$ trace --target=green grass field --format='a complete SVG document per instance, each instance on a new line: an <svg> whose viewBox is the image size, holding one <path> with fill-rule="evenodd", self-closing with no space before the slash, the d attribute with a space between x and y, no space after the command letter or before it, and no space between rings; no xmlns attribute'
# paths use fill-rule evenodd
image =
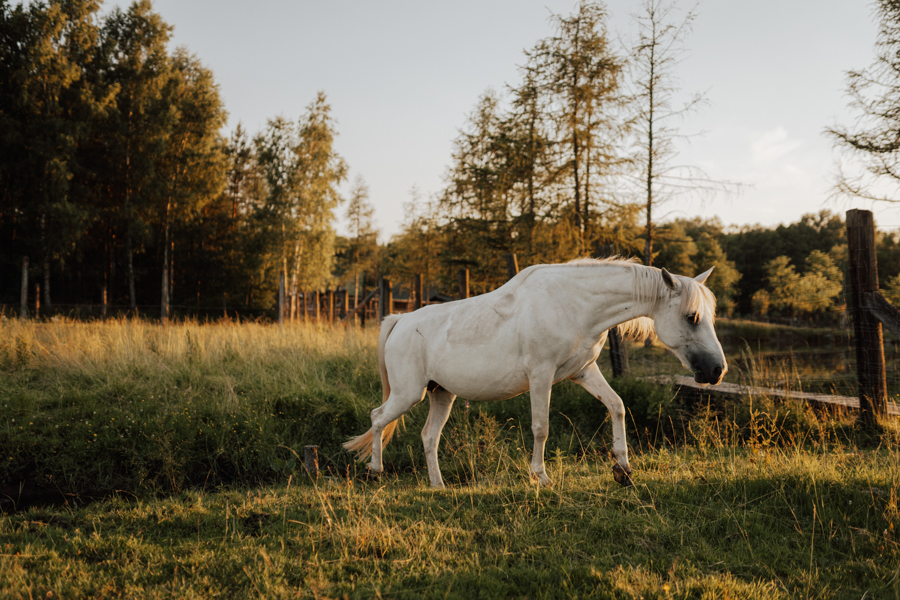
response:
<svg viewBox="0 0 900 600"><path fill-rule="evenodd" d="M414 408L399 436L386 450L388 473L374 481L338 447L343 438L368 429L368 413L380 400L374 330L187 324L164 327L138 322L36 324L0 321L0 477L5 511L0 517L0 598L300 597L307 598L900 598L900 547L897 542L900 436L892 423L878 439L856 433L850 416L825 416L797 404L754 398L725 405L696 405L664 388L631 379L613 382L626 404L636 486L625 489L613 483L605 408L572 384L555 387L547 463L554 485L537 488L527 477L531 442L527 397L489 405L457 406L445 431L440 456L448 490L430 490L418 435L428 408ZM318 443L326 476L311 482L297 458L306 443Z"/></svg>

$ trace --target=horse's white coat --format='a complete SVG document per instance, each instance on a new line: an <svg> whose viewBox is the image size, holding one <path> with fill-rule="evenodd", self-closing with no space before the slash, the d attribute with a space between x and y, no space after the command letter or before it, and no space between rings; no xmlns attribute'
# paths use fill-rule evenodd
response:
<svg viewBox="0 0 900 600"><path fill-rule="evenodd" d="M531 469L541 483L550 483L542 460L548 428L551 385L565 379L572 379L605 404L612 418L614 455L620 469L630 473L625 437L623 404L595 364L611 327L624 324L625 329L646 333L650 328L648 316L660 340L700 379L718 384L728 367L713 328L715 300L704 284L711 270L693 280L626 261L586 259L565 264L530 266L494 292L456 302L427 306L412 313L388 317L383 321L378 352L384 390L384 403L372 411L372 430L347 442L344 446L365 456L371 453L370 469L382 472L382 448L396 426L396 420L423 399L430 382L440 387L428 392L431 407L422 435L431 485L443 487L437 456L439 437L457 395L472 401L501 400L530 390L534 444Z"/></svg>

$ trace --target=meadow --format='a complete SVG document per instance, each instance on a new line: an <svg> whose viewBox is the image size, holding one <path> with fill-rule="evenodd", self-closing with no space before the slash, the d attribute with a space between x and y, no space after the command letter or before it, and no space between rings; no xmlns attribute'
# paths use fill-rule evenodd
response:
<svg viewBox="0 0 900 600"><path fill-rule="evenodd" d="M629 409L628 424L636 486L622 489L612 480L606 410L574 384L554 387L548 458L552 487L536 487L529 481L530 429L527 397L489 405L457 403L439 452L448 490L430 490L418 435L428 408L417 406L386 451L387 473L376 480L339 447L342 440L369 428L368 413L380 400L375 329L187 323L164 326L138 321L36 323L0 320L0 493L0 596L12 598L86 597L521 598L862 598L900 598L898 487L900 483L900 436L892 423L875 438L854 430L852 415L824 413L799 404L760 397L713 403L675 396L667 387L631 378L612 382ZM634 371L656 359L654 370L676 370L656 348L633 347ZM323 474L310 479L300 459L305 444L319 444ZM756 371L735 364L732 378L780 376L757 363ZM732 351L753 360L748 344Z"/></svg>

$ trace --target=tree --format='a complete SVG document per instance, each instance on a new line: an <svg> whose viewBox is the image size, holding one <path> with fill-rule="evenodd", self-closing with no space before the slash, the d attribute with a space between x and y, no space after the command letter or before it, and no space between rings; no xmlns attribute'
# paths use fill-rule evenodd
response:
<svg viewBox="0 0 900 600"><path fill-rule="evenodd" d="M814 315L821 314L833 306L835 301L843 289L843 275L829 255L818 250L813 250L805 260L805 274L800 278L796 292L795 307L804 313Z"/></svg>
<svg viewBox="0 0 900 600"><path fill-rule="evenodd" d="M684 40L691 31L696 14L696 7L688 10L679 22L675 22L677 1L645 0L641 7L641 13L634 17L638 25L638 38L633 50L630 65L634 91L636 142L636 160L640 173L645 221L644 264L653 265L653 248L656 208L680 194L694 193L696 182L706 180L697 170L671 164L677 154L676 140L683 137L674 123L697 109L703 101L703 94L694 94L683 106L674 106L674 95L678 91L675 69L685 56Z"/></svg>
<svg viewBox="0 0 900 600"><path fill-rule="evenodd" d="M436 284L446 291L453 289L456 283L455 275L441 269L444 264L450 264L442 254L448 251L448 229L440 219L439 200L426 197L415 185L410 191L410 200L404 204L405 216L400 234L393 236L386 249L386 271L393 276L410 281L417 273L422 275L424 285Z"/></svg>
<svg viewBox="0 0 900 600"><path fill-rule="evenodd" d="M831 308L842 290L843 282L842 274L829 255L815 249L805 260L805 273L799 274L787 256L780 256L765 264L768 281L767 289L758 291L752 296L757 309L764 315L768 307L794 315L817 315Z"/></svg>
<svg viewBox="0 0 900 600"><path fill-rule="evenodd" d="M602 163L600 158L615 156L614 146L618 140L617 130L610 128L609 116L619 99L618 92L623 61L611 50L607 37L606 26L607 12L601 4L582 0L572 16L553 15L552 21L556 29L556 35L541 41L535 49L534 54L544 87L555 97L551 109L554 113L558 144L559 159L554 176L555 181L564 183L570 191L568 198L572 203L568 211L581 240L581 253L590 242L591 235L590 226L593 199L590 195L591 165L595 166L594 176L600 175L595 168Z"/></svg>
<svg viewBox="0 0 900 600"><path fill-rule="evenodd" d="M374 208L369 201L369 189L364 180L361 176L357 176L347 202L346 217L348 221L350 236L348 243L348 264L345 272L354 274L354 307L359 301L359 275L373 267L377 258L378 245L377 240L378 232L373 223Z"/></svg>
<svg viewBox="0 0 900 600"><path fill-rule="evenodd" d="M171 74L164 91L165 97L163 101L173 109L173 118L163 151L156 160L159 222L161 222L163 247L161 266L162 278L161 289L162 298L161 319L167 319L170 299L172 271L174 256L173 218L179 213L183 220L199 213L205 205L217 197L225 185L225 159L222 142L217 134L226 121L226 114L211 72L183 49L179 49L172 59Z"/></svg>
<svg viewBox="0 0 900 600"><path fill-rule="evenodd" d="M691 31L696 15L696 7L689 10L679 19L676 15L678 7L677 0L644 0L639 14L635 16L638 26L638 37L631 56L630 67L636 116L634 120L636 153L635 157L639 172L638 178L645 221L644 263L652 266L654 258L654 239L658 207L676 197L688 194L705 194L722 187L721 183L712 181L700 168L674 164L678 151L676 142L687 137L679 131L676 123L699 108L706 101L703 94L693 94L683 105L676 105L675 96L679 90L675 70L685 56L684 40Z"/></svg>
<svg viewBox="0 0 900 600"><path fill-rule="evenodd" d="M766 292L770 305L777 310L791 311L795 306L795 297L798 291L800 277L791 263L789 258L785 256L780 256L765 264L768 282Z"/></svg>
<svg viewBox="0 0 900 600"><path fill-rule="evenodd" d="M835 183L835 191L840 194L873 200L895 202L897 186L900 182L900 138L896 135L900 127L900 3L896 0L876 0L874 4L879 26L875 48L875 62L866 69L847 72L847 93L851 98L850 107L858 112L856 127L837 126L826 129L838 148L846 150L851 158L858 162L863 172L847 172L839 165Z"/></svg>
<svg viewBox="0 0 900 600"><path fill-rule="evenodd" d="M280 240L282 269L291 276L291 288L316 289L327 285L330 281L334 254L334 210L341 200L338 186L346 178L347 166L334 148L335 128L325 94L320 92L296 125L281 117L269 121L266 131L257 136L255 142L261 171L267 186L267 194L262 219L273 238Z"/></svg>
<svg viewBox="0 0 900 600"><path fill-rule="evenodd" d="M167 45L172 28L153 11L149 0L138 0L125 11L115 7L106 18L102 32L100 67L110 85L117 85L116 105L97 133L101 139L96 144L102 166L98 167L101 192L106 199L107 215L111 222L107 229L110 239L108 246L110 267L105 277L112 279L117 230L124 234L128 292L131 309L136 311L137 303L134 260L135 247L150 239L155 202L160 191L156 171L157 158L166 152L168 140L175 117L175 109L165 101L165 91L172 74Z"/></svg>
<svg viewBox="0 0 900 600"><path fill-rule="evenodd" d="M239 122L224 148L226 163L225 175L226 183L221 200L227 215L227 233L224 237L228 256L227 280L223 282L223 290L233 298L243 298L245 305L254 305L254 300L265 303L265 299L253 292L261 289L270 278L266 268L277 261L273 258L280 255L280 248L275 244L266 227L267 222L263 213L267 192L254 145Z"/></svg>
<svg viewBox="0 0 900 600"><path fill-rule="evenodd" d="M729 259L716 238L707 233L702 233L696 240L698 251L694 259L695 267L694 273L702 272L711 267L715 267L715 271L705 284L715 294L719 311L730 316L735 310L735 298L738 294L737 285L742 276L735 266L735 262Z"/></svg>

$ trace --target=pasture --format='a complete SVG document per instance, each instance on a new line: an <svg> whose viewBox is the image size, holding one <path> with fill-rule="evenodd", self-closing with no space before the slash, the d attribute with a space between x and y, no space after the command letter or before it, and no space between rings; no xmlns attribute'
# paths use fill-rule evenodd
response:
<svg viewBox="0 0 900 600"><path fill-rule="evenodd" d="M428 405L413 409L398 437L385 450L386 475L372 480L338 447L345 438L368 428L368 412L381 401L373 330L221 324L160 326L136 321L35 323L0 322L0 473L4 513L0 518L0 597L41 597L570 598L574 597L657 598L899 597L900 589L898 490L900 483L900 438L892 425L877 440L855 432L849 415L820 413L798 404L759 397L722 405L704 405L677 397L664 387L632 379L612 382L626 403L635 487L623 489L613 482L606 410L574 384L554 387L547 457L551 488L529 483L530 427L526 397L489 405L457 403L441 444L441 461L448 490L430 490L419 435ZM734 377L780 377L778 363L750 371L752 350L726 346ZM658 348L633 347L634 371L678 371ZM318 443L325 476L313 482L302 469L302 447ZM729 323L719 327L728 340Z"/></svg>

